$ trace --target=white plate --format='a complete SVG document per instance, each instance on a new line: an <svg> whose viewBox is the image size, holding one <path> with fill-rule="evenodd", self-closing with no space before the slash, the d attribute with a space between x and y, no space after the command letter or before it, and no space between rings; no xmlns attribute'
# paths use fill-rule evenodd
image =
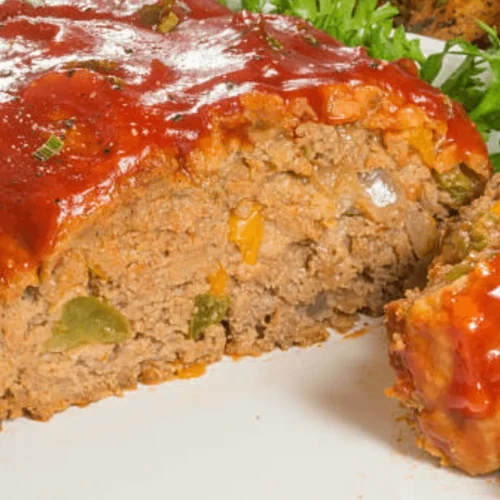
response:
<svg viewBox="0 0 500 500"><path fill-rule="evenodd" d="M22 420L7 423L0 439L0 496L9 500L126 500L153 499L186 500L418 500L424 498L443 500L478 500L495 498L500 488L492 479L471 479L452 470L439 469L436 462L417 450L405 424L396 421L402 410L382 393L394 378L387 361L385 333L375 325L365 336L347 341L335 333L324 346L273 354L258 359L228 360L209 368L207 376L195 380L172 382L153 388L143 388L120 399L110 399L83 409L71 409L45 424ZM439 50L439 42L427 39L423 45L427 51Z"/></svg>

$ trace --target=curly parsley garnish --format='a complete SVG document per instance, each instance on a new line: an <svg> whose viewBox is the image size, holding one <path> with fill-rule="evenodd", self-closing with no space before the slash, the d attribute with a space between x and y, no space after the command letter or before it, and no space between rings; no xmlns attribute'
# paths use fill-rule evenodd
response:
<svg viewBox="0 0 500 500"><path fill-rule="evenodd" d="M458 67L440 86L441 90L455 100L461 103L483 136L487 140L492 132L500 130L500 40L496 30L479 21L478 24L487 32L490 42L490 48L483 50L471 43L460 39L456 39L448 41L443 52L432 55L424 62L421 68L421 76L430 83L434 82L442 68L445 56L449 54L463 56L464 60ZM500 170L500 156L496 154L491 157L495 169Z"/></svg>

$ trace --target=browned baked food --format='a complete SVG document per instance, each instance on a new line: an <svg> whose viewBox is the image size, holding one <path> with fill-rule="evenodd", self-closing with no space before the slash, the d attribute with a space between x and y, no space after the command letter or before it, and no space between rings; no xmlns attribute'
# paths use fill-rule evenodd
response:
<svg viewBox="0 0 500 500"><path fill-rule="evenodd" d="M391 0L391 3L398 7L402 15L402 20L409 30L413 32L446 40L454 38L462 38L470 41L479 42L484 40L485 34L475 21L480 20L492 26L500 28L500 3L496 0Z"/></svg>
<svg viewBox="0 0 500 500"><path fill-rule="evenodd" d="M41 8L16 0L1 3L0 162L0 420L25 414L42 420L72 404L85 404L135 386L138 382L155 383L218 360L225 353L240 355L309 344L326 338L325 326L340 323L360 309L378 314L387 300L397 297L435 248L442 221L461 205L480 195L491 172L485 145L461 108L401 67L368 59L363 49L347 49L299 19L231 12L214 1L149 2L79 1L50 0Z"/></svg>
<svg viewBox="0 0 500 500"><path fill-rule="evenodd" d="M406 299L392 303L386 308L387 324L391 339L391 360L397 372L397 381L391 393L410 408L420 434L419 444L433 454L441 458L444 464L452 464L473 475L488 473L500 468L500 218L500 175L496 175L489 183L485 195L460 212L460 216L449 225L440 256L436 260L430 271L428 286L422 291L409 292Z"/></svg>

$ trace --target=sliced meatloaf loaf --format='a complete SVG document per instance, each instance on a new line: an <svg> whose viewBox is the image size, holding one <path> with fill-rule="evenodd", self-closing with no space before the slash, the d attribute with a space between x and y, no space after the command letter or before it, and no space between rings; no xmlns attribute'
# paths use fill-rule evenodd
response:
<svg viewBox="0 0 500 500"><path fill-rule="evenodd" d="M391 337L391 358L398 377L392 393L410 408L420 433L419 444L445 463L454 465L473 475L491 472L500 467L500 194L500 175L496 175L488 184L485 195L463 210L450 225L445 237L441 253L430 270L428 287L421 291L408 292L406 299L392 303L386 308L388 329Z"/></svg>
<svg viewBox="0 0 500 500"><path fill-rule="evenodd" d="M224 353L245 355L324 340L327 325L339 325L358 310L379 313L387 300L397 297L433 254L444 218L481 194L490 171L485 145L462 109L399 65L370 60L362 49L349 49L298 19L231 12L214 1L148 2L76 1L48 0L41 8L16 0L0 3L1 112L0 129L0 420L25 414L42 420L72 404L83 405L142 383L155 383L217 361Z"/></svg>
<svg viewBox="0 0 500 500"><path fill-rule="evenodd" d="M480 20L492 26L500 26L500 2L492 0L390 0L400 11L401 17L408 30L424 35L448 40L456 38L461 38L474 42L482 42L485 38L485 33L476 21ZM380 0L380 4L386 3Z"/></svg>

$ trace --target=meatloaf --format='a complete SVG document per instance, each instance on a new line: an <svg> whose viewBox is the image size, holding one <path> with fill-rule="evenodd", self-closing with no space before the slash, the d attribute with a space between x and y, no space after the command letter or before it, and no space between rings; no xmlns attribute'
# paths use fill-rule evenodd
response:
<svg viewBox="0 0 500 500"><path fill-rule="evenodd" d="M468 207L462 209L459 216L451 223L443 241L442 250L429 272L429 285L422 291L409 292L406 299L392 303L387 308L387 323L391 338L391 359L397 373L397 381L391 393L409 407L420 434L418 443L431 453L441 458L444 464L452 464L473 475L488 473L500 468L500 198L500 173L488 183L485 195Z"/></svg>
<svg viewBox="0 0 500 500"><path fill-rule="evenodd" d="M400 9L402 21L410 31L447 40L455 38L461 38L475 42L482 42L486 38L484 32L476 21L480 20L492 26L500 27L500 3L496 0L391 0L391 3Z"/></svg>
<svg viewBox="0 0 500 500"><path fill-rule="evenodd" d="M47 0L41 7L17 0L0 3L0 241L0 420L26 415L42 420L71 405L83 405L144 383L154 383L195 372L226 354L246 355L324 340L327 326L343 326L358 310L378 314L387 301L401 295L433 255L444 219L481 194L491 171L485 145L461 108L422 81L406 67L371 60L361 48L349 49L299 19L229 11L213 0L147 2L100 0Z"/></svg>

